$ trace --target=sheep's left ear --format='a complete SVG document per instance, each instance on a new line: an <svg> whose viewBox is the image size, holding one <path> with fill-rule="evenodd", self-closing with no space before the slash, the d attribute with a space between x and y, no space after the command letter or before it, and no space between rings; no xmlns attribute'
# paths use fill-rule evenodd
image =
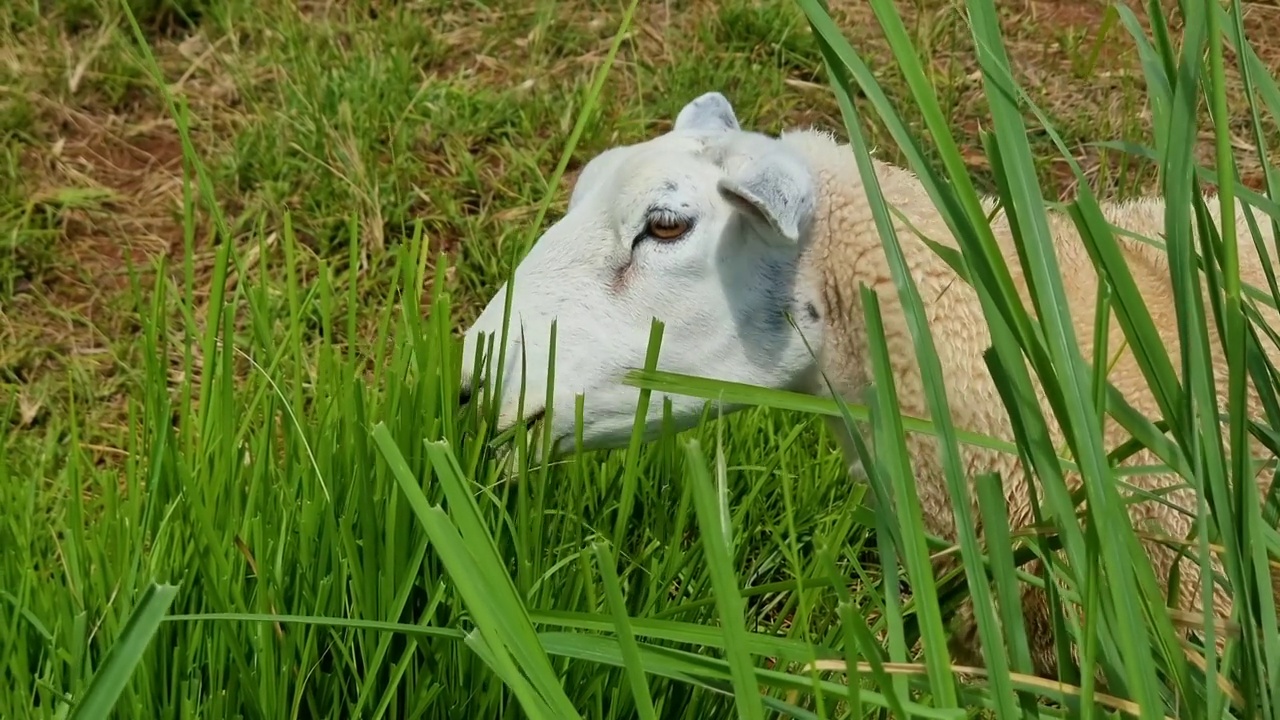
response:
<svg viewBox="0 0 1280 720"><path fill-rule="evenodd" d="M715 132L738 131L740 126L732 106L726 97L721 93L713 91L702 94L685 105L678 114L673 126L673 131L677 132L688 131Z"/></svg>
<svg viewBox="0 0 1280 720"><path fill-rule="evenodd" d="M764 235L779 235L791 244L798 243L814 214L816 187L811 171L797 158L782 152L769 152L745 162L732 175L719 179L717 187L723 196L746 214L763 221L775 232Z"/></svg>

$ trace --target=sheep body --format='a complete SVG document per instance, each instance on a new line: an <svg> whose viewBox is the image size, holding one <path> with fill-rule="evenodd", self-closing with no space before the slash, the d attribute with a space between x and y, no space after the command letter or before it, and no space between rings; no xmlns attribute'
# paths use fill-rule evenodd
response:
<svg viewBox="0 0 1280 720"><path fill-rule="evenodd" d="M927 419L930 414L910 332L852 152L825 133L809 130L782 134L780 139L807 160L817 179L817 201L808 244L799 269L821 289L826 330L818 364L836 392L849 402L861 402L873 379L859 286L865 284L878 295L901 411ZM958 249L958 245L918 179L908 171L875 160L876 173L886 202L908 219L892 218L904 257L921 296L943 374L949 407L957 428L1013 441L1008 416L982 355L992 343L976 291L918 236ZM1086 359L1092 359L1098 276L1069 216L1050 212L1049 223L1076 336ZM1117 240L1175 368L1181 368L1174 299L1165 252L1118 233ZM929 435L908 433L905 440L927 531L952 541L958 538L937 440ZM1191 513L1192 518L1151 500L1128 505L1135 527L1180 539L1188 536L1196 510L1195 493L1174 475L1131 475L1129 483L1148 491L1181 484L1164 498ZM959 451L970 482L980 473L995 471L1002 476L1011 525L1015 530L1034 523L1021 460L1015 455L962 444ZM1132 406L1147 417L1160 417L1160 410L1112 312L1106 340L1108 355L1116 360L1107 378ZM1043 591L1025 585L1021 598L1036 672L1054 677L1057 665L1048 606ZM1158 198L1102 205L1104 216L1115 226L1149 238L1163 235L1163 204ZM972 605L966 603L955 617L951 650L955 663L982 665ZM1242 211L1238 212L1240 277L1247 286L1269 287ZM1002 214L991 225L1025 307L1035 314L1008 223ZM1179 609L1201 613L1200 574L1194 551L1179 564L1183 581ZM1228 371L1218 333L1209 331L1218 403L1225 407ZM1164 544L1143 540L1159 582L1167 583L1176 553ZM1108 416L1103 431L1107 451L1128 440L1128 433ZM1037 382L1036 391L1056 447L1064 448L1063 435ZM1214 614L1221 620L1229 616L1232 600L1219 584L1214 587ZM841 421L831 419L854 473L861 471ZM1264 418L1256 390L1249 382L1247 411L1250 418ZM1153 453L1144 450L1127 459L1126 465L1161 463ZM1268 220L1255 210L1269 248L1275 247ZM1275 328L1277 312L1259 303L1260 314ZM1206 202L1216 223L1221 216L1216 196ZM975 504L969 509L982 535L976 493L970 492ZM810 391L826 396L828 386L816 379ZM1273 363L1280 365L1274 345L1263 339ZM1069 488L1080 486L1077 474L1066 475ZM1255 440L1251 452L1255 458L1266 450ZM1254 478L1265 495L1271 481ZM959 560L952 554L940 570ZM1038 573L1038 561L1025 569Z"/></svg>

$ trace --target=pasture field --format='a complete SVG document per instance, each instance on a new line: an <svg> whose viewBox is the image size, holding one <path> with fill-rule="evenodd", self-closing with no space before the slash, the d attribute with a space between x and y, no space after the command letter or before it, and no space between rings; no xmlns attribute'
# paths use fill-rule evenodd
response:
<svg viewBox="0 0 1280 720"><path fill-rule="evenodd" d="M578 168L598 151L665 131L685 102L710 89L726 93L745 127L769 132L815 123L846 137L851 117L878 156L917 169L926 162L951 192L1008 192L1025 214L1036 183L1049 201L1167 191L1180 202L1169 228L1192 228L1192 163L1225 192L1270 194L1280 107L1280 6L1258 3L1130 3L1126 14L1094 0L830 0L528 0L63 0L15 0L0 7L0 718L360 718L1101 717L1280 717L1280 640L1273 602L1248 590L1280 555L1272 509L1237 501L1234 469L1215 452L1240 448L1236 413L1220 434L1181 424L1168 447L1214 502L1215 529L1250 630L1204 673L1173 640L1151 584L1123 568L1133 535L1111 527L1118 482L1099 464L1088 475L1095 530L1082 535L1059 572L1090 588L1083 655L1107 669L1110 687L1067 676L1063 686L1029 677L1016 627L986 673L947 669L940 631L958 597L973 590L965 576L924 579L925 538L909 501L882 513L843 473L844 462L818 415L841 408L748 391L763 406L654 443L537 466L522 461L533 436L497 447L484 409L456 406L458 336L508 274L522 246L561 214ZM969 574L993 573L987 598L1037 578L1015 574L1009 540L961 548ZM1003 45L991 67L1008 67L1030 102L1017 113L983 75L978 49ZM1039 374L1073 376L1060 338L1009 338L1009 352L1041 343ZM1214 266L1228 320L1245 319L1239 283ZM1197 378L1171 366L1189 391L1176 402L1211 417ZM891 395L881 389L875 443L894 443ZM911 479L883 467L872 484L908 499ZM1191 328L1218 332L1203 306L1187 310ZM1188 37L1213 61L1181 65ZM984 611L1016 626L1016 607ZM1000 495L987 478L975 490L985 501ZM1079 398L1066 378L1050 391ZM1062 496L1041 499L1062 518ZM1116 290L1118 308L1142 302ZM992 533L1002 507L982 519Z"/></svg>

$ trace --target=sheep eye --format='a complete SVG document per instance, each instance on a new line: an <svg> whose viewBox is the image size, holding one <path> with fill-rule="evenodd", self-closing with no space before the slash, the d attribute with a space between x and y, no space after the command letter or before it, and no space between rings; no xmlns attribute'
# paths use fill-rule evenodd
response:
<svg viewBox="0 0 1280 720"><path fill-rule="evenodd" d="M654 217L649 220L646 230L649 235L660 240L668 241L676 239L685 234L689 228L689 223L683 219L663 217Z"/></svg>

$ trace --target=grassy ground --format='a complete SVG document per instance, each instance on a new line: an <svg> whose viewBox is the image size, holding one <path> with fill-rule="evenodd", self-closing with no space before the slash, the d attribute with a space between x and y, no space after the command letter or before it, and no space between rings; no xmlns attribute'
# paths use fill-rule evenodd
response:
<svg viewBox="0 0 1280 720"><path fill-rule="evenodd" d="M464 324L506 271L504 251L533 217L593 70L603 60L622 7L577 1L459 10L450 3L315 2L297 4L210 1L175 8L168 2L138 4L155 55L171 88L190 107L192 143L209 170L215 198L237 243L264 234L267 254L278 256L283 215L290 214L308 281L324 261L338 283L353 273L360 297L381 297L388 289L388 252L420 222L431 251L454 256L449 285ZM191 238L184 232L182 146L174 120L151 81L117 5L86 0L47 12L21 2L0 17L9 42L0 47L0 110L3 246L0 250L0 382L19 399L14 425L34 427L76 394L95 415L85 428L107 448L139 348L128 278L130 261L144 274L158 257L180 268L186 245L193 247L196 294L206 295L214 251L212 219L196 208ZM643 4L605 90L602 109L585 130L551 209L560 210L580 162L603 148L658 132L686 99L711 87L728 91L745 121L767 132L798 123L841 127L814 42L798 11L785 2ZM1103 3L1048 0L1005 4L1006 32L1023 83L1045 108L1102 193L1125 195L1150 187L1153 171L1087 145L1100 140L1142 140L1148 127L1135 51L1116 24L1106 26ZM977 137L982 124L979 86L967 31L948 3L918 2L901 7L959 137L973 149L973 171L982 189L991 187ZM834 13L860 51L889 65L875 23L862 3L833 3ZM1062 160L1050 159L1040 169L1046 195L1069 194L1073 178ZM345 247L352 219L361 240L358 264L349 265ZM1248 16L1256 28L1275 20L1276 9L1258 4ZM870 140L891 160L897 151L872 121ZM1264 38L1255 42L1268 63L1280 55ZM245 263L269 262L251 253Z"/></svg>
<svg viewBox="0 0 1280 720"><path fill-rule="evenodd" d="M78 694L123 621L143 576L182 583L173 612L275 612L453 626L463 608L367 438L367 424L386 421L417 472L427 472L420 444L448 391L423 380L420 351L469 321L505 275L512 245L527 233L592 77L607 53L624 5L583 0L525 3L193 0L134 4L149 45L144 53L115 3L81 0L52 6L20 1L0 10L0 484L4 638L0 717L49 716L64 693ZM365 629L206 621L165 624L151 658L124 697L129 717L446 716L457 705L476 718L515 715L513 699L460 639L392 636ZM666 444L636 460L604 455L512 487L476 445L463 454L491 485L482 498L527 604L541 612L607 613L587 546L600 535L624 558L621 587L631 614L714 624L709 572L690 550L694 496L661 480L682 473L684 458ZM601 149L661 132L687 100L711 88L727 92L745 125L772 132L796 123L843 127L816 46L800 11L785 1L644 2L553 201L551 217L562 208L578 165ZM757 412L700 431L708 452L723 438L739 578L764 590L746 599L759 626L824 643L836 607L807 589L794 593L793 573L816 572L816 538L855 552L866 537L831 444L810 418ZM1102 140L1148 141L1149 123L1134 44L1095 1L1022 0L1001 5L1014 67L1105 196L1149 190L1155 174L1088 145ZM977 139L985 120L969 32L951 3L919 1L901 7L982 190L992 187ZM565 659L571 698L590 716L628 716L624 674ZM895 98L906 97L864 2L830 3L853 46L882 68ZM729 717L731 699L677 680L652 686L662 716ZM149 75L146 52L155 57L208 176L207 196L188 184L179 124ZM1280 46L1260 30L1280 20L1276 7L1249 5L1248 32L1273 73L1280 65ZM840 561L874 620L883 587L853 552ZM1073 193L1065 162L1046 160L1037 168L1047 196ZM636 482L634 512L618 515L618 483ZM889 160L899 157L887 134L871 121L871 140ZM232 325L235 351L205 338L224 321ZM433 315L428 298L438 289L449 292L451 315ZM225 284L219 282L218 252L235 248ZM236 313L222 314L223 288ZM1239 97L1230 107L1247 124Z"/></svg>

